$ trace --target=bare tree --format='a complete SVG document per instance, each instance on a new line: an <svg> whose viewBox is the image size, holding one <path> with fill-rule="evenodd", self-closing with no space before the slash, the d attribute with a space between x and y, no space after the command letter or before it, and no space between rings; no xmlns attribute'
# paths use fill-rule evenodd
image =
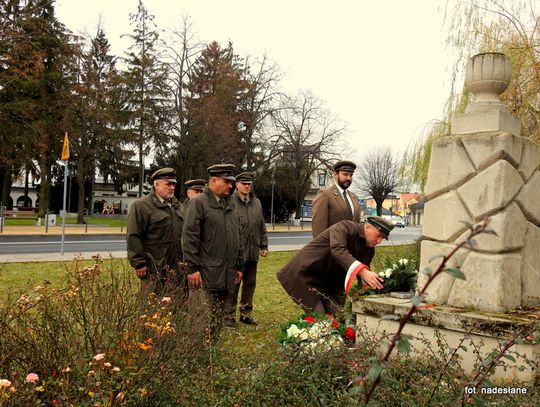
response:
<svg viewBox="0 0 540 407"><path fill-rule="evenodd" d="M267 143L265 130L270 121L269 119L278 107L278 103L279 97L283 95L278 89L278 84L282 75L277 65L270 62L265 53L261 58L256 59L252 62L248 56L245 60L245 64L243 72L243 78L247 85L247 92L240 98L239 105L240 114L243 122L243 127L241 133L242 142L245 150L245 166L248 171L252 171L256 169L264 159L265 144Z"/></svg>
<svg viewBox="0 0 540 407"><path fill-rule="evenodd" d="M360 189L365 193L370 195L376 202L377 215L381 216L383 202L396 188L400 182L399 173L400 163L389 147L383 147L368 151L365 156L359 169L359 178L361 185Z"/></svg>
<svg viewBox="0 0 540 407"><path fill-rule="evenodd" d="M200 54L204 48L204 44L196 39L196 33L190 17L186 15L181 17L180 27L172 33L171 38L165 43L167 54L167 62L169 69L168 87L173 101L173 109L174 115L170 123L171 127L169 131L172 135L173 140L181 138L185 136L187 132L186 123L186 108L184 103L187 90L187 85L190 81L194 64Z"/></svg>
<svg viewBox="0 0 540 407"><path fill-rule="evenodd" d="M337 157L340 150L341 137L345 131L344 126L338 121L337 116L324 108L322 102L309 92L303 92L295 98L287 97L282 98L280 107L273 112L273 123L275 134L272 138L272 147L269 155L269 159L279 165L289 166L291 172L290 176L293 180L293 184L296 208L296 216L300 218L300 211L303 201L311 186L311 179L314 172L320 168L329 169L329 163Z"/></svg>

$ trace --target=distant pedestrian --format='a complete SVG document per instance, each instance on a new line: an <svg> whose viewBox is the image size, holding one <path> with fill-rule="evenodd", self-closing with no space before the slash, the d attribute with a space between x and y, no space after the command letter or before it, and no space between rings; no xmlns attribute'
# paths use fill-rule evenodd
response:
<svg viewBox="0 0 540 407"><path fill-rule="evenodd" d="M360 214L361 210L357 196L348 190L352 182L353 175L357 165L350 161L337 161L333 168L333 172L334 184L327 188L319 190L312 204L312 235L315 237L322 233L325 229L342 220L348 220L360 222Z"/></svg>
<svg viewBox="0 0 540 407"><path fill-rule="evenodd" d="M375 289L381 289L383 279L370 270L370 264L375 252L374 247L381 243L382 239L386 239L393 228L393 224L382 217L368 217L365 223L358 223L350 221L341 221L327 229L300 250L277 274L277 278L290 296L298 304L307 312L314 312L329 314L335 314L339 312L344 304L347 292L354 277L359 278L361 284L365 283Z"/></svg>
<svg viewBox="0 0 540 407"><path fill-rule="evenodd" d="M238 295L241 284L240 311L239 322L250 325L257 325L258 323L252 316L254 294L256 286L256 279L259 256L266 257L268 253L268 243L267 232L261 202L253 192L253 186L254 174L250 172L244 172L236 176L236 187L232 199L240 219L241 237L244 247L244 258L245 262L243 272L242 282L237 284L235 290L231 291L226 306L226 325L233 328L236 324L236 310L238 303Z"/></svg>
<svg viewBox="0 0 540 407"><path fill-rule="evenodd" d="M141 280L141 293L146 294L153 292L163 296L166 284L170 288L183 290L186 285L186 273L181 269L182 255L181 234L183 223L182 205L174 196L177 179L175 170L171 168L161 168L153 173L151 178L153 185L150 194L138 199L131 205L128 216L127 237L127 247L128 259L136 274Z"/></svg>
<svg viewBox="0 0 540 407"><path fill-rule="evenodd" d="M240 224L239 217L230 200L230 196L235 180L233 173L234 165L230 164L217 164L209 167L209 182L202 193L191 199L186 212L182 236L182 242L185 261L188 267L188 281L190 289L204 289L208 296L212 310L211 332L214 337L218 333L223 321L225 302L228 292L235 290L236 284L241 281L244 262L243 250L240 235Z"/></svg>

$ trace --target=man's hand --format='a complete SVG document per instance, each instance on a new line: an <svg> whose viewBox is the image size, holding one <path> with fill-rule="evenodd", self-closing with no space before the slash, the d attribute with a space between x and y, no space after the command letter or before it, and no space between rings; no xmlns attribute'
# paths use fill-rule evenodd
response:
<svg viewBox="0 0 540 407"><path fill-rule="evenodd" d="M372 288L377 289L382 289L384 285L380 284L385 280L383 278L379 276L375 273L371 271L368 267L364 267L359 273L359 274L364 282Z"/></svg>
<svg viewBox="0 0 540 407"><path fill-rule="evenodd" d="M236 274L235 283L238 284L240 283L242 279L243 273L239 271L237 271Z"/></svg>
<svg viewBox="0 0 540 407"><path fill-rule="evenodd" d="M197 289L201 287L202 285L202 280L201 275L199 271L195 272L187 275L188 283L189 288L193 289Z"/></svg>
<svg viewBox="0 0 540 407"><path fill-rule="evenodd" d="M268 250L266 249L261 249L260 251L260 255L263 257L267 257L268 253Z"/></svg>
<svg viewBox="0 0 540 407"><path fill-rule="evenodd" d="M148 273L148 268L149 267L145 266L144 267L136 269L135 270L137 276L142 279L147 277Z"/></svg>

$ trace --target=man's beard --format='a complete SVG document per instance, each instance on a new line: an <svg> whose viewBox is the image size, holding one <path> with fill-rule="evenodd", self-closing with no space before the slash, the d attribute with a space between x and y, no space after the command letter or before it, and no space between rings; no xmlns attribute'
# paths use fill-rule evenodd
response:
<svg viewBox="0 0 540 407"><path fill-rule="evenodd" d="M350 188L351 182L352 181L344 181L342 182L338 181L339 186L344 190L348 189L349 186Z"/></svg>

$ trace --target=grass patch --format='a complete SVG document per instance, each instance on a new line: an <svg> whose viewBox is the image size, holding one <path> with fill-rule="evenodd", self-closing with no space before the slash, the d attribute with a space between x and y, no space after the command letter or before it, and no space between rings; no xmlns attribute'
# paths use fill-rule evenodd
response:
<svg viewBox="0 0 540 407"><path fill-rule="evenodd" d="M35 220L29 219L23 219L9 218L5 218L4 221L4 226L34 226L35 224Z"/></svg>
<svg viewBox="0 0 540 407"><path fill-rule="evenodd" d="M127 216L124 215L123 217L88 217L87 221L89 225L119 227L123 226L126 227L127 223ZM6 218L4 225L7 226L35 226L35 221L31 219ZM66 218L65 223L68 224L77 224L77 218ZM62 218L58 215L56 215L56 225L59 226L62 224ZM44 222L43 219L41 222L43 227Z"/></svg>
<svg viewBox="0 0 540 407"><path fill-rule="evenodd" d="M66 282L66 273L69 267L74 268L74 261L68 262L40 262L18 263L5 263L0 265L0 302L23 291L47 281L51 286L51 288L62 288ZM122 268L128 266L127 259L104 259L104 265ZM84 260L79 262L80 266L89 266L95 262L92 260Z"/></svg>
<svg viewBox="0 0 540 407"><path fill-rule="evenodd" d="M254 363L258 361L271 359L279 349L277 338L279 334L281 325L301 314L303 310L295 304L283 289L276 278L276 273L296 254L295 250L285 252L272 252L265 258L260 258L257 275L257 287L255 292L253 316L259 321L260 325L255 327L239 324L237 330L225 330L222 337L225 348L231 348L242 363ZM73 266L72 262L35 262L33 263L7 263L0 266L0 301L4 300L10 295L11 297L27 289L41 284L48 280L53 288L61 288L65 282L67 269ZM375 270L383 264L386 257L401 258L411 251L411 246L388 246L378 248L372 265ZM109 267L117 263L118 268L129 267L126 259L104 259L104 267ZM80 266L91 265L93 260L81 261Z"/></svg>
<svg viewBox="0 0 540 407"><path fill-rule="evenodd" d="M239 324L237 330L225 330L222 335L224 348L234 349L234 353L238 358L238 362L249 363L256 363L261 360L271 360L278 350L279 346L277 339L282 324L302 313L302 309L291 300L276 278L276 274L296 252L271 252L267 258L260 258L257 273L257 287L255 291L254 300L253 316L260 322L256 327Z"/></svg>

